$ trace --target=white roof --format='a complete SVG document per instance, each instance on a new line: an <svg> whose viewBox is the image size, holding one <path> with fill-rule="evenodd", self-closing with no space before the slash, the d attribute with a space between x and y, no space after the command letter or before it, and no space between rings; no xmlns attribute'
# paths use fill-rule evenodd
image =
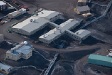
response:
<svg viewBox="0 0 112 75"><path fill-rule="evenodd" d="M78 6L77 9L79 12L82 12L90 10L90 7L89 9L88 5L84 6Z"/></svg>
<svg viewBox="0 0 112 75"><path fill-rule="evenodd" d="M60 14L61 14L61 13L54 11L46 10L42 10L42 11L38 13L39 18L40 17L44 17L50 20L52 18Z"/></svg>
<svg viewBox="0 0 112 75"><path fill-rule="evenodd" d="M58 35L62 35L61 34L60 30L58 30L55 28L52 30L51 30L47 33L39 37L40 38L44 39L48 41L55 39L53 38L60 36Z"/></svg>
<svg viewBox="0 0 112 75"><path fill-rule="evenodd" d="M18 10L20 13L20 15L25 14L27 12L25 8L22 8Z"/></svg>
<svg viewBox="0 0 112 75"><path fill-rule="evenodd" d="M76 31L74 34L79 37L82 38L90 34L91 32L87 30L83 29L79 29L81 30Z"/></svg>
<svg viewBox="0 0 112 75"><path fill-rule="evenodd" d="M64 30L69 30L75 26L77 26L77 23L79 23L79 21L74 19L70 19L65 22L61 24L60 25L61 29Z"/></svg>
<svg viewBox="0 0 112 75"><path fill-rule="evenodd" d="M58 28L53 28L55 29L51 30L47 33L39 37L41 39L47 40L48 41L52 40L57 37L58 37L64 33L65 31L70 29L78 23L79 23L79 21L72 19L70 19L60 25Z"/></svg>
<svg viewBox="0 0 112 75"><path fill-rule="evenodd" d="M0 70L5 69L3 70L7 70L13 67L10 66L5 64L4 64L0 63Z"/></svg>
<svg viewBox="0 0 112 75"><path fill-rule="evenodd" d="M27 19L22 22L21 22L11 28L13 28L20 29L30 33L33 31L37 30L38 32L38 29L45 25L45 24L49 22L49 19L53 18L58 15L59 15L59 13L54 11L53 11L44 10L40 12L39 12L37 17L37 15L31 16L31 17ZM34 22L31 22L32 21Z"/></svg>
<svg viewBox="0 0 112 75"><path fill-rule="evenodd" d="M87 0L78 0L78 2L87 2Z"/></svg>
<svg viewBox="0 0 112 75"><path fill-rule="evenodd" d="M6 5L6 3L2 1L0 1L0 7L2 5Z"/></svg>
<svg viewBox="0 0 112 75"><path fill-rule="evenodd" d="M49 22L49 21L44 18L32 17L30 17L30 18L22 22L17 24L18 25L16 25L11 28L15 28L23 30L30 33L36 30L38 31L38 29L45 25L45 24ZM32 19L32 23L31 21Z"/></svg>

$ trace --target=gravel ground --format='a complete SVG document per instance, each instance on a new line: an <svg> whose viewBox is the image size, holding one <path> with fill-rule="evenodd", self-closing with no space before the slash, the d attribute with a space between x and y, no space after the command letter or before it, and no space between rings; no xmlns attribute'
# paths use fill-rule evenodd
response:
<svg viewBox="0 0 112 75"><path fill-rule="evenodd" d="M34 1L35 3L34 4L38 6L40 8L44 8L49 10L53 10L61 12L67 15L67 17L73 18L77 16L75 12L74 13L74 9L77 3L77 0L38 0ZM27 0L27 1L28 1L29 0ZM30 2L29 1L29 3L30 3Z"/></svg>
<svg viewBox="0 0 112 75"><path fill-rule="evenodd" d="M52 72L52 75L63 75L61 74L66 75L73 75L71 74L75 75L74 72L77 72L76 75L92 75L92 73L94 72L92 71L89 73L85 74L83 70L84 65L87 63L87 59L88 55L95 52L95 50L90 50L92 51L88 50L83 50L85 51L79 51L67 53L63 53L61 54L61 58L59 59L64 60L74 61L74 65L73 64L71 68L71 65L71 63L64 62L58 63L57 64L55 69L54 67L54 72ZM65 17L72 18L77 18L77 16L73 9L75 8L77 2L76 1L78 0L34 0L31 2L31 0L30 0L31 4L34 3L35 3L36 7L35 6L35 10L38 5L38 8L44 8L46 9L58 11L63 13L67 16ZM7 28L10 27L8 26L15 22L19 22L17 20L13 20L13 21L9 23L2 26L0 26L3 30L0 30L0 33L4 33L6 38L8 38L16 42L20 42L24 40L22 36L20 36L17 34L10 34L7 32ZM48 61L44 60L44 58L39 57L41 56L36 56L34 55L31 59L31 61L29 58L29 62L26 61L23 63L27 62L27 65L32 65L32 64L40 68L40 69L42 68L46 68L47 64L48 66ZM40 73L34 70L30 69L23 69L18 71L14 74L12 75L39 75ZM104 50L110 49L108 48L110 47L105 47L108 45L106 43L106 46L104 45L100 45L102 46L99 52L97 50L96 53L101 54L102 54L106 55L108 52ZM14 65L12 64L17 64L18 66L21 65L16 62L8 61L7 61L8 63ZM111 72L109 73L107 73L107 75L112 74ZM50 54L48 53L41 53L44 54ZM33 6L32 8L32 5L30 9L32 10ZM34 11L30 11L31 14ZM76 60L79 63L75 63ZM99 75L97 74L93 74L94 75ZM96 68L99 69L100 71L100 68ZM42 46L41 46L39 47L44 47ZM87 49L89 47L88 45ZM73 69L72 69L73 67L75 68ZM69 67L69 71L68 69Z"/></svg>
<svg viewBox="0 0 112 75"><path fill-rule="evenodd" d="M36 70L33 68L22 68L24 69L20 69L16 71L14 73L8 74L11 75L40 75L41 72Z"/></svg>

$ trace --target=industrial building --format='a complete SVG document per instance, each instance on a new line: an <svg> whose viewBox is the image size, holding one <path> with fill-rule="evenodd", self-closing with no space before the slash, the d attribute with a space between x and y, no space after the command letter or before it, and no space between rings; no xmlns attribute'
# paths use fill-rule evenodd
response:
<svg viewBox="0 0 112 75"><path fill-rule="evenodd" d="M83 6L87 4L87 0L78 0L78 4L77 2L78 6Z"/></svg>
<svg viewBox="0 0 112 75"><path fill-rule="evenodd" d="M87 38L89 35L90 37L91 32L87 30L83 29L81 29L77 31L73 34L77 37L77 40L83 40Z"/></svg>
<svg viewBox="0 0 112 75"><path fill-rule="evenodd" d="M21 9L10 13L7 15L9 19L10 18L15 18L21 15L26 13L26 9L22 8Z"/></svg>
<svg viewBox="0 0 112 75"><path fill-rule="evenodd" d="M4 40L4 35L2 34L0 34L0 42L1 44Z"/></svg>
<svg viewBox="0 0 112 75"><path fill-rule="evenodd" d="M99 65L108 67L112 67L112 58L107 56L98 55L94 54L91 54L88 58L88 63Z"/></svg>
<svg viewBox="0 0 112 75"><path fill-rule="evenodd" d="M91 12L90 11L90 7L89 9L88 5L84 6L77 6L76 10L77 8L77 14L82 14Z"/></svg>
<svg viewBox="0 0 112 75"><path fill-rule="evenodd" d="M25 59L27 59L31 57L32 55L33 48L30 44L29 45L27 41L25 41L17 45L13 48L12 47L10 51L9 49L6 53L6 59L10 59L16 61L22 58Z"/></svg>
<svg viewBox="0 0 112 75"><path fill-rule="evenodd" d="M55 28L53 29L48 32L44 34L39 37L39 41L41 41L41 42L49 44L60 37L61 36L66 33L67 34L76 40L80 40L79 41L83 40L89 36L90 34L90 32L86 30L80 30L75 33L71 31L70 30L76 27L81 23L82 19L78 20L74 19L70 19L59 25L55 24L54 21L58 19L63 19L63 17L61 13L53 11L45 10L43 10L37 13L37 14L32 16L24 21L13 26L12 29L14 32L29 36L44 28L46 26L50 25Z"/></svg>
<svg viewBox="0 0 112 75"><path fill-rule="evenodd" d="M9 72L14 68L10 66L2 63L0 63L0 71L6 74L7 74L11 73Z"/></svg>
<svg viewBox="0 0 112 75"><path fill-rule="evenodd" d="M18 33L29 36L35 33L46 26L46 24L47 26L49 21L44 18L40 17L42 18L40 18L33 16L28 19L22 22L17 24L18 25L13 26L12 29L14 32Z"/></svg>
<svg viewBox="0 0 112 75"><path fill-rule="evenodd" d="M34 15L27 19L22 22L21 22L17 24L12 27L12 31L14 31L14 32L29 36L32 35L41 29L48 25L51 25L55 27L55 26L59 26L53 23L53 22L58 19L63 19L63 17L61 13L55 11L43 10L39 12L35 15ZM52 24L49 24L50 23Z"/></svg>
<svg viewBox="0 0 112 75"><path fill-rule="evenodd" d="M87 37L91 35L91 32L87 30L83 29L81 29L75 32L75 33L70 31L69 30L67 34L69 34L69 36L76 40L80 41L81 43L81 41L86 39Z"/></svg>
<svg viewBox="0 0 112 75"><path fill-rule="evenodd" d="M70 19L65 22L59 25L59 27L55 28L47 33L39 37L39 39L40 41L48 44L55 40L65 33L67 33L72 32L70 30L78 26L82 20Z"/></svg>
<svg viewBox="0 0 112 75"><path fill-rule="evenodd" d="M87 17L93 14L90 13L90 9L88 5L87 4L87 0L78 0L77 7L76 5L76 10L75 10L77 14L79 14L83 16L83 17Z"/></svg>

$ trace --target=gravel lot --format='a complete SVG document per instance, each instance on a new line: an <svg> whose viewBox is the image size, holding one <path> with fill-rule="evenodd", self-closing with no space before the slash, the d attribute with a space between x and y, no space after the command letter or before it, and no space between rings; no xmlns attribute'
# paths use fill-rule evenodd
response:
<svg viewBox="0 0 112 75"><path fill-rule="evenodd" d="M100 44L101 49L97 49L100 51L92 50L88 50L87 48L91 48L90 46L86 46L86 48L84 51L80 49L83 49L83 47L75 48L75 47L72 49L67 49L67 52L69 53L62 53L60 57L60 60L64 60L64 62L60 61L56 63L56 67L54 69L54 73L52 70L52 75L63 75L61 74L66 75L76 75L74 74L78 75L106 75L105 71L103 74L93 74L92 74L93 72L92 70L89 74L88 72L85 74L84 70L83 72L84 67L87 62L87 59L88 55L95 52L95 53L105 55L109 52L106 51L110 48L110 45L106 44L106 45L104 44ZM29 5L30 9L30 11L28 12L32 13L38 8L44 8L46 9L58 11L64 13L64 15L68 18L76 18L78 17L76 16L81 17L77 15L76 14L74 11L75 5L76 7L77 0L32 0L32 3L31 0L27 1L29 3L25 3L25 4ZM8 23L3 25L4 26L0 26L1 28L0 33L4 34L6 39L12 40L12 41L16 42L20 42L26 40L27 40L33 45L37 48L42 48L48 50L52 50L56 51L56 49L47 48L47 49L42 46L38 45L38 46L34 44L31 43L33 42L27 39L29 38L22 38L24 37L14 33L11 33L11 34L7 32L7 28L12 24L16 22L21 21L27 18L25 16L23 19L19 20L15 20L15 19ZM25 65L25 64L28 65L32 65L32 63L35 67L36 66L40 69L46 68L48 65L48 61L47 61L43 58L40 57L42 56L37 56L39 55L35 53L33 57L27 61L21 61L18 65L18 63L19 62L7 61L9 60L5 61L11 65L16 66ZM33 69L22 69L24 70L19 70L15 72L16 73L12 75L38 75L41 73L37 71L36 71ZM48 59L51 56L49 55L53 55L51 51L51 54L46 51L46 53L41 52L44 56L44 53L46 57L46 54ZM71 63L66 62L66 60L73 61L71 66ZM108 75L112 75L112 73L110 72L108 73L106 74ZM3 55L1 55L0 59L2 60L3 59L2 56L5 56ZM96 44L97 45L92 45L94 46L92 47L97 46L100 46ZM2 50L1 48L0 50L1 51L0 53L2 54ZM24 64L20 64L21 62L25 63ZM77 49L81 51L76 51ZM5 55L5 51L3 51L3 52ZM100 71L100 68L96 68L99 69ZM31 4L34 3L34 5ZM62 50L65 51L65 50L66 49ZM17 64L17 65L13 65L15 64ZM25 1L27 0L22 0ZM70 50L71 52L68 51ZM103 72L102 69L101 71ZM21 2L23 3L25 2ZM13 62L13 64L11 63ZM69 71L68 69L69 67ZM111 69L110 71L112 71ZM34 6L35 5L37 6ZM90 72L90 69L89 70Z"/></svg>

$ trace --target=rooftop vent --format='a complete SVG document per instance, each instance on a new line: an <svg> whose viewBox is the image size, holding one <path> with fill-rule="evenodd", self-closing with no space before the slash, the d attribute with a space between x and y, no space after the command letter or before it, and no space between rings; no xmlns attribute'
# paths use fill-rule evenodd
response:
<svg viewBox="0 0 112 75"><path fill-rule="evenodd" d="M30 18L30 22L33 22L35 20L31 19Z"/></svg>

